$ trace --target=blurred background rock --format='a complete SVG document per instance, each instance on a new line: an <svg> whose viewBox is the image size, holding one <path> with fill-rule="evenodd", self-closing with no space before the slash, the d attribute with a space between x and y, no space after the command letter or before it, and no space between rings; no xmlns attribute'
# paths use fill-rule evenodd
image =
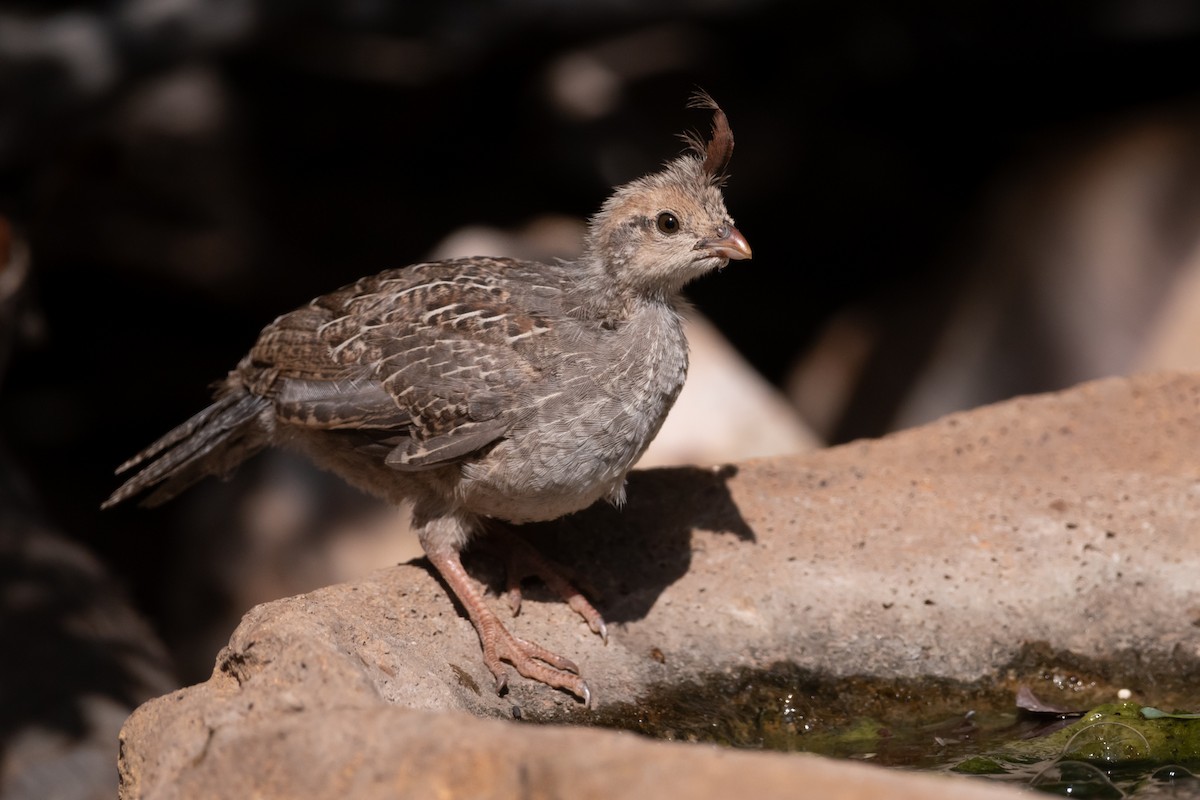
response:
<svg viewBox="0 0 1200 800"><path fill-rule="evenodd" d="M165 643L181 680L200 680L248 605L347 578L416 554L397 516L283 453L260 457L229 483L208 482L160 510L98 512L116 464L206 403L208 383L224 375L274 316L364 274L433 257L485 252L540 258L572 256L584 221L613 187L679 152L673 133L708 122L682 105L700 85L726 108L739 143L726 199L756 256L694 284L694 377L648 463L716 462L874 436L981 403L1144 368L1200 365L1200 21L1200 3L1173 0L1048 3L542 2L531 0L432 3L121 0L109 4L8 2L0 10L0 209L32 256L32 269L0 268L0 351L14 346L0 390L0 432L11 456L9 474L37 507L36 527L97 555Z"/></svg>

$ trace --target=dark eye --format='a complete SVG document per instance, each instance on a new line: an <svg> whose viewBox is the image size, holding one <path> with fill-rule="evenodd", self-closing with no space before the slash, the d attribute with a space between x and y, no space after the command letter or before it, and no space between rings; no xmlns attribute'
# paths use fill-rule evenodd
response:
<svg viewBox="0 0 1200 800"><path fill-rule="evenodd" d="M680 227L677 217L672 213L668 211L664 211L657 216L656 225L659 231L665 234L671 235L677 233Z"/></svg>

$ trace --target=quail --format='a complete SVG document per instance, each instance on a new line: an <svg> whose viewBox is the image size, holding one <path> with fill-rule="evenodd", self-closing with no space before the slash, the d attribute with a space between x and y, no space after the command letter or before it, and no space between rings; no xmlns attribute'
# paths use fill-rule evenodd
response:
<svg viewBox="0 0 1200 800"><path fill-rule="evenodd" d="M687 149L661 170L616 188L589 222L581 257L551 265L485 256L421 263L368 277L321 297L267 325L250 351L218 386L213 403L120 466L117 473L140 468L104 502L106 508L149 489L145 505L158 505L208 475L223 476L267 445L292 448L352 484L393 504L412 502L414 527L426 555L470 616L499 692L507 686L506 660L522 675L590 701L591 693L574 662L509 632L462 566L459 554L490 518L516 524L560 518L603 499L621 506L626 474L659 430L685 379L689 357L681 319L683 285L752 252L726 210L722 190L734 142L726 116L710 97L698 93L691 105L713 111L711 136L686 135ZM513 546L526 548L537 573L601 636L607 637L603 617L551 564L513 537Z"/></svg>

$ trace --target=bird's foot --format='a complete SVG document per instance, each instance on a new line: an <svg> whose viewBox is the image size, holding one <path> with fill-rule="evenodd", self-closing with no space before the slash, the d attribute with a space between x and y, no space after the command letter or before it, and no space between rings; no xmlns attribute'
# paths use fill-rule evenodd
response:
<svg viewBox="0 0 1200 800"><path fill-rule="evenodd" d="M541 682L553 688L569 691L590 706L591 692L574 662L556 654L537 644L514 636L487 605L482 593L466 572L455 549L432 546L426 544L427 556L464 607L480 638L485 664L495 677L497 693L503 693L507 686L508 673L501 661L508 661L524 677Z"/></svg>
<svg viewBox="0 0 1200 800"><path fill-rule="evenodd" d="M519 614L522 602L521 582L525 577L534 576L540 579L586 621L590 629L601 637L606 645L608 641L606 623L600 613L586 598L575 585L573 579L566 577L567 569L543 555L521 537L508 530L500 530L493 534L504 538L505 548L507 589L504 596L514 616Z"/></svg>
<svg viewBox="0 0 1200 800"><path fill-rule="evenodd" d="M506 691L508 674L501 661L507 661L524 677L538 681L554 688L566 690L583 700L585 706L591 706L591 692L574 662L556 654L535 643L514 636L491 610L484 608L479 621L474 620L482 645L485 664L495 677L497 693Z"/></svg>

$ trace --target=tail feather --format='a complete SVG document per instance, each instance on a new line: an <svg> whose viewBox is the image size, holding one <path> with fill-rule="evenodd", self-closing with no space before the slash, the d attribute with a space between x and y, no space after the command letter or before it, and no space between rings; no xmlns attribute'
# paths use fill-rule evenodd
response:
<svg viewBox="0 0 1200 800"><path fill-rule="evenodd" d="M142 491L163 484L144 501L148 505L157 505L168 500L204 477L211 475L222 476L268 444L268 431L260 420L263 411L269 407L270 401L239 389L229 392L121 465L117 470L119 474L145 463L144 467L125 482L102 504L101 508L108 508Z"/></svg>

